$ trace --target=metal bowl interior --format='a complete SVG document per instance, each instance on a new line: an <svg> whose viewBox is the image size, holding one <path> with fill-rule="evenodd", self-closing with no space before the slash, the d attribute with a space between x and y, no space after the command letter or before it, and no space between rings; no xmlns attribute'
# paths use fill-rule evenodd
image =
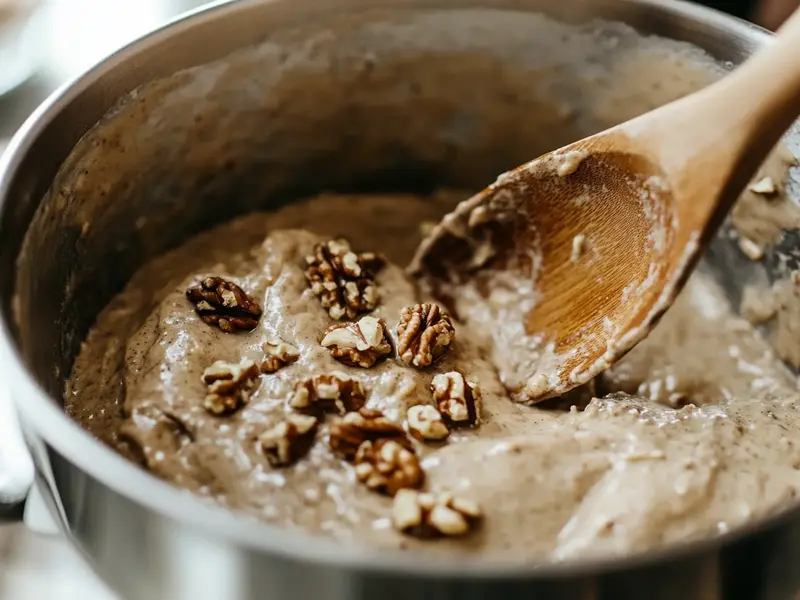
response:
<svg viewBox="0 0 800 600"><path fill-rule="evenodd" d="M430 561L315 540L252 523L186 495L129 464L91 438L63 414L59 402L75 356L96 315L141 264L205 228L246 211L269 208L321 191L430 191L439 187L478 189L501 172L550 149L595 132L704 86L768 41L768 34L750 25L686 3L649 0L419 0L381 1L245 0L204 9L128 46L55 94L26 122L0 164L0 276L2 280L2 356L40 471L40 481L76 543L97 562L113 535L127 535L144 549L146 533L120 524L136 512L182 532L275 555L364 570L407 571L439 575L552 577L646 563L724 542L726 537L656 551L631 559L540 566ZM745 282L776 280L794 265L777 259L777 248L758 264L743 258L728 235L721 234L705 261L737 304ZM703 48L671 44L670 51L629 27ZM660 69L676 77L661 82L645 76ZM784 244L796 245L797 237L789 231ZM125 512L112 504L124 499Z"/></svg>

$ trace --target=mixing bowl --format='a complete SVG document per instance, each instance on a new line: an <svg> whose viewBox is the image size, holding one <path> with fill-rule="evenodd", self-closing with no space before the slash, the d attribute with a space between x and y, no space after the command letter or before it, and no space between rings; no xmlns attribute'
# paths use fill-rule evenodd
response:
<svg viewBox="0 0 800 600"><path fill-rule="evenodd" d="M68 538L112 588L130 600L437 598L677 598L787 598L800 584L792 559L797 557L800 508L796 503L738 530L629 557L601 557L577 562L500 564L480 558L446 560L333 543L247 520L162 482L100 444L64 415L60 400L75 357L96 315L140 265L197 232L246 211L271 208L319 192L395 191L426 193L440 187L477 190L501 172L539 154L703 87L771 40L769 34L749 24L691 4L650 0L353 0L244 0L219 4L184 17L122 49L53 95L25 124L0 162L0 351L5 385L9 385L37 471L35 484ZM745 285L767 285L796 267L797 235L790 231L759 262L746 259L726 229L716 238L704 262L737 307Z"/></svg>

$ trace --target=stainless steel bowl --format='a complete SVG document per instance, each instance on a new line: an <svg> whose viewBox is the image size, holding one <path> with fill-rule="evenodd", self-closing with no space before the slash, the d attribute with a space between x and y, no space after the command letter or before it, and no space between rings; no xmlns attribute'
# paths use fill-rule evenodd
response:
<svg viewBox="0 0 800 600"><path fill-rule="evenodd" d="M121 50L52 96L25 124L0 162L0 279L2 322L0 357L37 470L36 484L68 537L106 581L126 598L148 600L291 598L612 598L787 598L800 587L800 574L790 567L800 551L798 507L713 539L673 546L629 558L542 565L506 565L476 560L443 561L340 545L251 522L184 493L142 471L97 442L62 413L61 394L79 346L96 315L142 263L199 230L243 211L277 205L322 190L429 190L441 185L477 188L502 171L541 152L608 125L608 117L586 108L577 77L565 88L530 61L549 50L535 42L553 34L552 25L530 16L539 12L568 23L588 23L596 19L625 22L640 31L692 43L732 67L770 39L767 33L746 23L686 3L651 0L341 0L241 0L195 12ZM745 282L768 282L796 264L775 259L775 249L758 264L743 259L728 236L720 235L705 261L737 304ZM560 108L560 124L542 133L525 124L527 111ZM527 84L536 72L540 84L565 100L560 106L545 106ZM688 92L665 84L659 103ZM787 232L779 250L800 247L795 232ZM495 13L462 18L465 10L505 10L502 19ZM610 40L625 28L601 25ZM609 56L622 56L627 49L608 44ZM231 55L223 63L174 74ZM603 52L586 59L601 65ZM631 104L632 114L651 107ZM568 70L580 57L557 68ZM258 50L242 50L265 41Z"/></svg>

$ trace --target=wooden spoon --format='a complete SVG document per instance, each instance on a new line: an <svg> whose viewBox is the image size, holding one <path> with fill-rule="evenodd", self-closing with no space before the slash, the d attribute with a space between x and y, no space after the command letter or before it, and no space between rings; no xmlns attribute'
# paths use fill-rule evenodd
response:
<svg viewBox="0 0 800 600"><path fill-rule="evenodd" d="M691 273L703 249L764 159L800 112L800 12L792 16L771 43L734 72L705 89L608 130L550 153L500 176L494 184L455 208L421 244L410 269L468 323L493 340L501 376L518 401L535 402L562 394L594 378L642 340L670 306Z"/></svg>

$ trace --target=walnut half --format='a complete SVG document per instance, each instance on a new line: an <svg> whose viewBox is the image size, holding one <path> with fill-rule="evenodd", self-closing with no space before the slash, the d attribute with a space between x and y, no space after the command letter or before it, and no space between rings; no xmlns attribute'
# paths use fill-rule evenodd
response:
<svg viewBox="0 0 800 600"><path fill-rule="evenodd" d="M401 532L418 537L459 536L467 534L479 523L483 516L479 505L471 501L457 497L450 493L433 494L429 493L421 493L415 490L403 489L396 494L393 501L392 518L394 527Z"/></svg>
<svg viewBox="0 0 800 600"><path fill-rule="evenodd" d="M398 342L398 355L408 364L419 368L429 366L449 349L455 338L455 330L452 324L449 314L433 303L425 303L406 307L401 311L400 320L397 328Z"/></svg>
<svg viewBox="0 0 800 600"><path fill-rule="evenodd" d="M314 440L318 422L314 416L299 414L291 414L284 420L262 434L258 439L263 452L270 464L275 467L287 466L295 462L308 452Z"/></svg>
<svg viewBox="0 0 800 600"><path fill-rule="evenodd" d="M207 410L216 415L224 415L233 413L246 403L259 375L259 370L256 364L250 360L244 360L239 363L229 363L222 361L215 362L203 372L202 381L208 385L208 393L205 398L204 405Z"/></svg>
<svg viewBox="0 0 800 600"><path fill-rule="evenodd" d="M436 375L432 380L431 390L438 407L446 422L455 426L473 426L479 424L480 410L480 391L475 385L468 382L460 372L455 371Z"/></svg>
<svg viewBox="0 0 800 600"><path fill-rule="evenodd" d="M372 253L355 254L346 240L338 239L315 245L312 254L306 257L306 267L305 275L310 285L312 293L318 297L323 308L327 309L331 317L338 320L344 318L353 319L359 314L369 312L375 309L378 303L378 293L374 278L383 263L383 259Z"/></svg>
<svg viewBox="0 0 800 600"><path fill-rule="evenodd" d="M257 302L234 283L219 277L207 277L199 283L186 289L186 296L195 306L195 310L205 323L216 326L227 334L243 330L248 331L253 329L257 326L262 313L262 309Z"/></svg>
<svg viewBox="0 0 800 600"><path fill-rule="evenodd" d="M420 488L424 481L424 473L415 454L396 439L380 439L373 442L367 441L361 444L355 456L355 470L358 480L366 485L369 489L386 495L393 496L400 490L406 488Z"/></svg>
<svg viewBox="0 0 800 600"><path fill-rule="evenodd" d="M367 441L374 441L380 439L395 439L408 449L413 448L405 438L405 434L402 428L385 417L381 411L362 407L361 411L348 413L342 418L331 424L329 442L332 451L348 460L354 459L361 444Z"/></svg>
<svg viewBox="0 0 800 600"><path fill-rule="evenodd" d="M333 372L334 373L320 375L297 383L294 392L289 400L289 405L293 408L300 410L312 410L335 411L342 415L348 412L358 411L364 406L366 399L361 383L342 372Z"/></svg>
<svg viewBox="0 0 800 600"><path fill-rule="evenodd" d="M321 342L322 346L328 348L334 358L339 361L350 366L366 368L372 367L379 359L391 354L393 348L389 342L388 329L384 321L370 316L362 317L357 323L337 324L328 329Z"/></svg>

